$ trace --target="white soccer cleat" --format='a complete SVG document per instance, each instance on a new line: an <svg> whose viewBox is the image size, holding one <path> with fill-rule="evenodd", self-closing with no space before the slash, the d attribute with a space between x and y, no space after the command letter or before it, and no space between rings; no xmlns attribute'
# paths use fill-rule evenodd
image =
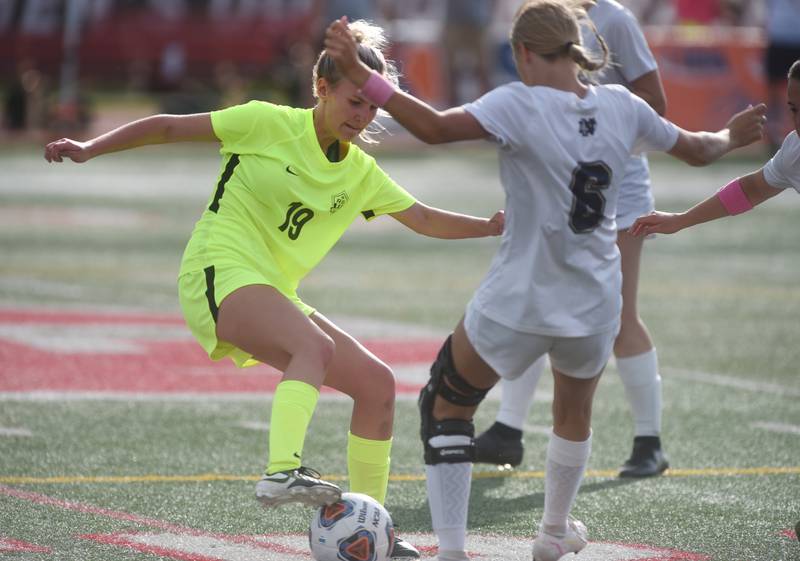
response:
<svg viewBox="0 0 800 561"><path fill-rule="evenodd" d="M305 467L294 469L263 476L256 485L256 498L266 507L270 507L288 503L297 502L314 507L335 503L341 498L342 491L338 486L323 480L317 471Z"/></svg>
<svg viewBox="0 0 800 561"><path fill-rule="evenodd" d="M540 530L539 534L534 540L532 557L534 561L558 561L567 554L572 553L576 554L584 548L588 544L587 529L583 523L575 519L569 518L565 537L555 537Z"/></svg>

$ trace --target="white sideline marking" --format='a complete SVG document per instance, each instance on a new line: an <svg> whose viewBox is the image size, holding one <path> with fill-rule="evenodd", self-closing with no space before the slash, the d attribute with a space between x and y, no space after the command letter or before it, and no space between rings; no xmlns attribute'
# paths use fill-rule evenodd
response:
<svg viewBox="0 0 800 561"><path fill-rule="evenodd" d="M177 326L153 324L125 324L117 325L95 324L53 324L43 323L24 325L0 323L0 338L49 352L72 354L129 353L146 354L147 348L136 341L191 340L191 334L185 326Z"/></svg>
<svg viewBox="0 0 800 561"><path fill-rule="evenodd" d="M533 433L543 435L549 437L553 428L549 426L525 424L523 427L523 431L526 433Z"/></svg>
<svg viewBox="0 0 800 561"><path fill-rule="evenodd" d="M717 374L703 372L669 368L664 368L664 373L689 381L696 381L753 392L773 394L777 395L795 397L800 397L800 390L780 385L749 380Z"/></svg>
<svg viewBox="0 0 800 561"><path fill-rule="evenodd" d="M24 428L20 428L0 427L0 436L20 436L29 437L34 435L30 430Z"/></svg>
<svg viewBox="0 0 800 561"><path fill-rule="evenodd" d="M259 431L268 431L270 427L270 423L255 421L244 421L237 424L239 427L252 430Z"/></svg>
<svg viewBox="0 0 800 561"><path fill-rule="evenodd" d="M138 533L114 535L114 540L105 541L103 536L93 536L88 538L126 548L139 547L146 551L158 552L162 556L175 559L206 559L210 557L224 561L308 561L311 556L307 553L308 539L306 535L280 535L254 536L255 543L237 543L226 540L220 536L205 535ZM649 561L685 559L699 560L706 557L693 554L636 545L591 542L580 554L582 561ZM531 539L488 535L468 534L466 546L473 559L484 561L513 561L530 559ZM429 551L437 542L432 534L404 533L403 537L412 543ZM425 558L430 559L426 552Z"/></svg>
<svg viewBox="0 0 800 561"><path fill-rule="evenodd" d="M800 435L800 426L796 425L787 424L771 422L754 422L749 426L756 428L774 432Z"/></svg>

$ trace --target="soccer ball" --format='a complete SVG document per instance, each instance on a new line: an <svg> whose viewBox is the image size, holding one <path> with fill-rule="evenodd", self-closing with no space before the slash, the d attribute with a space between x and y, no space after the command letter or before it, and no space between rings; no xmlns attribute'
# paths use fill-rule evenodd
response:
<svg viewBox="0 0 800 561"><path fill-rule="evenodd" d="M321 507L316 513L310 524L309 535L310 548L314 559L318 561L389 561L394 542L394 529L390 515L382 505L367 495L356 493L344 493L338 502Z"/></svg>

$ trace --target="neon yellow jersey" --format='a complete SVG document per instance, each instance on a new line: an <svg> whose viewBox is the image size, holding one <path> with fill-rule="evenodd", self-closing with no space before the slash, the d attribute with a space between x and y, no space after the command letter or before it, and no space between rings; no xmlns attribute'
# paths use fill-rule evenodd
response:
<svg viewBox="0 0 800 561"><path fill-rule="evenodd" d="M278 106L264 102L252 102L211 113L212 126L221 143L222 166L216 187L201 218L196 225L183 257L180 274L201 270L209 266L246 268L264 272L282 290L294 291L301 279L321 261L357 216L361 215L368 220L379 215L406 210L417 201L380 169L374 159L352 144L345 158L339 162L328 161L318 143L314 127L312 110ZM273 278L277 272L282 278Z"/></svg>

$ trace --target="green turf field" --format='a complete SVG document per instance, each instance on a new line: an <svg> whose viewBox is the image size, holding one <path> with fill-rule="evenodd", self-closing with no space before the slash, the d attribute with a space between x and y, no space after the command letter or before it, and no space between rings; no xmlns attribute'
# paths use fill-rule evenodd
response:
<svg viewBox="0 0 800 561"><path fill-rule="evenodd" d="M800 287L800 197L789 191L752 213L647 242L639 306L657 344L664 381L664 443L673 467L668 477L634 482L616 480L615 470L628 454L633 428L613 364L600 384L594 411L594 445L588 475L573 512L590 527L590 539L607 544L637 544L660 549L648 557L587 552L583 559L712 559L716 561L800 560L800 547L790 530L800 518ZM31 560L252 559L244 554L204 552L176 558L175 546L123 547L108 537L159 530L189 536L187 529L236 536L305 532L311 512L294 506L268 512L254 505L252 485L265 460L267 431L247 427L247 423L267 423L270 403L252 399L68 399L57 394L45 399L4 393L0 402L0 559ZM0 187L0 309L178 313L175 280L182 248L212 189L218 165L213 148L152 149L106 157L83 165L49 165L29 148L11 148L0 153L4 174ZM300 296L330 317L345 316L412 325L443 333L454 325L488 265L498 240L438 241L420 238L383 218L371 224L357 224L303 285ZM510 477L482 466L473 487L470 527L473 534L524 540L542 513L545 436L539 430L549 425L550 380L545 379L527 425L525 462ZM502 205L493 153L473 146L456 149L428 148L418 154L378 155L386 170L425 203L488 216ZM405 398L399 402L388 506L405 534L430 533L415 405ZM705 171L657 159L652 166L659 209L681 210L735 176L758 166L760 160L727 160ZM325 399L318 407L306 445L306 463L345 482L344 446L350 407ZM493 420L497 400L484 403L475 424L482 430ZM483 559L530 559L509 546L507 555L488 553ZM4 539L38 545L43 551L4 548ZM0 380L13 381L15 373L0 363ZM264 550L264 559L295 558Z"/></svg>

